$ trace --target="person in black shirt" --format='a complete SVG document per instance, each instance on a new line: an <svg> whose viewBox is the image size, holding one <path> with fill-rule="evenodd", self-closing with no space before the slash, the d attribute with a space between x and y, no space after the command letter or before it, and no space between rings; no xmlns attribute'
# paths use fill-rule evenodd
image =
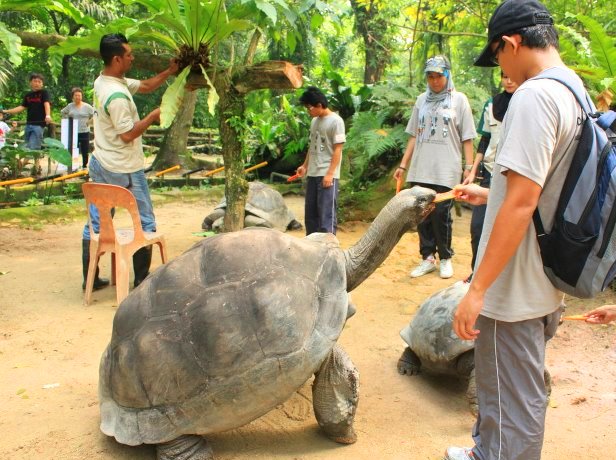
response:
<svg viewBox="0 0 616 460"><path fill-rule="evenodd" d="M21 105L4 111L5 113L14 114L27 110L27 116L25 132L25 137L26 147L32 150L40 150L42 145L43 131L46 125L52 122L51 113L50 96L48 92L44 87L44 79L42 75L37 73L30 74L30 83L31 91L25 94Z"/></svg>

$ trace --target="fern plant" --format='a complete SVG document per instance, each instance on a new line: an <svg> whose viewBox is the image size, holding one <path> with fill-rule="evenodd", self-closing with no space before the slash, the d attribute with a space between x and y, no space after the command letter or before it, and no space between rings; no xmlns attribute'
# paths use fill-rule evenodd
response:
<svg viewBox="0 0 616 460"><path fill-rule="evenodd" d="M599 96L607 91L616 94L616 40L606 32L603 26L594 19L587 16L567 14L567 17L575 19L584 26L585 35L578 32L572 27L566 26L560 26L561 30L571 37L577 46L564 44L563 56L567 62L575 62L571 67L585 80L593 92Z"/></svg>
<svg viewBox="0 0 616 460"><path fill-rule="evenodd" d="M403 125L387 126L383 123L387 114L369 111L356 113L353 118L353 124L347 136L347 142L345 146L345 150L351 158L353 185L358 186L364 182L375 178L381 174L381 169L376 166L389 163L390 157L396 161L400 157L408 138Z"/></svg>

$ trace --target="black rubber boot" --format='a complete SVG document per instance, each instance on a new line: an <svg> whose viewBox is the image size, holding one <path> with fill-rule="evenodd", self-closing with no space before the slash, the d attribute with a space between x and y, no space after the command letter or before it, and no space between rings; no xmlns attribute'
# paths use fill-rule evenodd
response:
<svg viewBox="0 0 616 460"><path fill-rule="evenodd" d="M83 277L82 290L85 290L90 258L90 250L89 252L90 241L88 240L82 239L82 263ZM99 269L97 265L96 271L96 275L94 280L93 289L95 291L103 288L109 285L110 283L108 279L99 278Z"/></svg>
<svg viewBox="0 0 616 460"><path fill-rule="evenodd" d="M151 263L152 255L152 246L148 246L140 249L133 255L133 264L135 277L134 278L134 287L136 287L148 276Z"/></svg>

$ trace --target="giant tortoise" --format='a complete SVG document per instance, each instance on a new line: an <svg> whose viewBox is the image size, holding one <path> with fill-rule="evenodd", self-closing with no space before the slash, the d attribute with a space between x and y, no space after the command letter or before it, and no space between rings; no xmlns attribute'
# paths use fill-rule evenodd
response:
<svg viewBox="0 0 616 460"><path fill-rule="evenodd" d="M431 209L435 194L432 190L416 187L398 194L384 207L363 237L351 248L342 250L333 234L314 234L302 239L270 229L252 228L207 238L153 273L122 302L115 316L111 341L101 359L99 389L102 432L127 445L156 444L158 459L212 459L212 452L203 436L241 426L261 416L286 400L314 374L313 407L319 426L328 437L339 443L355 443L356 436L352 426L358 399L358 372L348 356L336 343L349 313L349 294L381 264L404 233L418 224L427 210Z"/></svg>
<svg viewBox="0 0 616 460"><path fill-rule="evenodd" d="M245 227L261 227L274 228L281 231L302 229L302 224L296 220L292 211L287 207L283 197L279 192L263 183L255 181L249 183L249 189L245 206ZM226 198L223 198L221 202L215 207L213 211L204 218L202 225L202 230L219 230L223 227L223 223L226 207Z"/></svg>
<svg viewBox="0 0 616 460"><path fill-rule="evenodd" d="M415 375L423 369L432 374L454 375L469 380L466 394L472 414L477 415L478 407L477 401L474 365L474 342L460 339L453 330L453 316L458 305L469 289L470 284L459 280L454 284L435 293L422 303L409 325L400 332L402 339L408 344L398 361L397 367L400 374ZM551 379L549 373L546 369L544 376L548 397L551 391Z"/></svg>

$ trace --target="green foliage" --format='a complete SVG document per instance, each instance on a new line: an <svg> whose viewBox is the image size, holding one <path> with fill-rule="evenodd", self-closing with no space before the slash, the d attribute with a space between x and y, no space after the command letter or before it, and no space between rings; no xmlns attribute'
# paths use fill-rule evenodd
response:
<svg viewBox="0 0 616 460"><path fill-rule="evenodd" d="M93 18L87 15L74 6L72 1L64 0L3 0L0 4L0 11L13 11L24 12L40 16L51 11L60 13L70 18L76 23L89 28L95 26L95 22Z"/></svg>
<svg viewBox="0 0 616 460"><path fill-rule="evenodd" d="M328 92L327 97L330 105L333 110L337 111L340 116L345 120L349 119L358 111L367 108L367 102L371 95L372 91L371 86L366 85L361 87L354 93L352 87L345 82L342 76L338 73L330 70L327 75L331 90Z"/></svg>
<svg viewBox="0 0 616 460"><path fill-rule="evenodd" d="M573 63L572 67L590 86L593 91L598 93L608 89L616 94L616 41L598 21L582 14L573 15L567 13L568 18L573 18L583 25L585 34L580 33L572 27L560 26L561 30L573 40L573 42L565 42L563 57Z"/></svg>
<svg viewBox="0 0 616 460"><path fill-rule="evenodd" d="M18 147L16 148L7 144L1 151L1 159L0 164L3 168L2 175L4 180L20 178L24 176L29 166L33 165L35 161L42 157L43 152L39 150L33 150L23 147Z"/></svg>
<svg viewBox="0 0 616 460"><path fill-rule="evenodd" d="M187 77L191 69L187 65L175 79L163 96L161 106L165 108L164 112L161 108L160 123L161 127L165 129L169 127L173 121L174 116L177 112L182 101L185 90L184 87L185 86Z"/></svg>
<svg viewBox="0 0 616 460"><path fill-rule="evenodd" d="M16 66L20 65L22 61L21 56L21 39L15 34L9 31L4 24L0 23L0 41L4 46L7 52L8 56L8 61L12 64Z"/></svg>
<svg viewBox="0 0 616 460"><path fill-rule="evenodd" d="M479 120L482 114L486 102L492 95L484 87L475 85L459 84L461 85L456 85L456 90L465 94L469 102L475 120ZM498 92L503 91L500 87Z"/></svg>
<svg viewBox="0 0 616 460"><path fill-rule="evenodd" d="M410 118L415 100L420 92L415 88L410 88L406 86L393 83L376 84L373 88L370 102L372 110L383 115L384 122L391 125L401 123L406 123Z"/></svg>
<svg viewBox="0 0 616 460"><path fill-rule="evenodd" d="M161 0L121 0L125 5L139 4L145 7L149 13L149 17L137 22L137 29L141 38L146 38L161 45L165 49L175 49L179 51L182 45L190 47L194 52L198 53L203 45L207 45L209 50L234 32L251 27L251 22L236 19L228 20L223 0L179 0L175 1Z"/></svg>
<svg viewBox="0 0 616 460"><path fill-rule="evenodd" d="M70 153L64 146L61 142L55 139L51 138L46 138L43 140L43 144L50 158L58 163L68 166L72 166L72 158Z"/></svg>
<svg viewBox="0 0 616 460"><path fill-rule="evenodd" d="M25 207L31 207L40 206L44 205L44 199L40 198L37 192L34 192L28 199L20 203L20 206Z"/></svg>
<svg viewBox="0 0 616 460"><path fill-rule="evenodd" d="M309 116L301 106L290 104L286 96L282 95L269 100L266 91L250 98L246 113L246 157L248 162L255 163L268 160L272 165L268 170L273 169L279 172L286 172L301 163L308 144Z"/></svg>
<svg viewBox="0 0 616 460"><path fill-rule="evenodd" d="M397 125L392 127L384 125L385 114L371 111L356 113L353 118L352 126L348 133L344 151L351 157L352 182L355 189L359 187L364 183L378 178L386 168L392 157L396 162L400 157L409 137L404 131L404 125Z"/></svg>

